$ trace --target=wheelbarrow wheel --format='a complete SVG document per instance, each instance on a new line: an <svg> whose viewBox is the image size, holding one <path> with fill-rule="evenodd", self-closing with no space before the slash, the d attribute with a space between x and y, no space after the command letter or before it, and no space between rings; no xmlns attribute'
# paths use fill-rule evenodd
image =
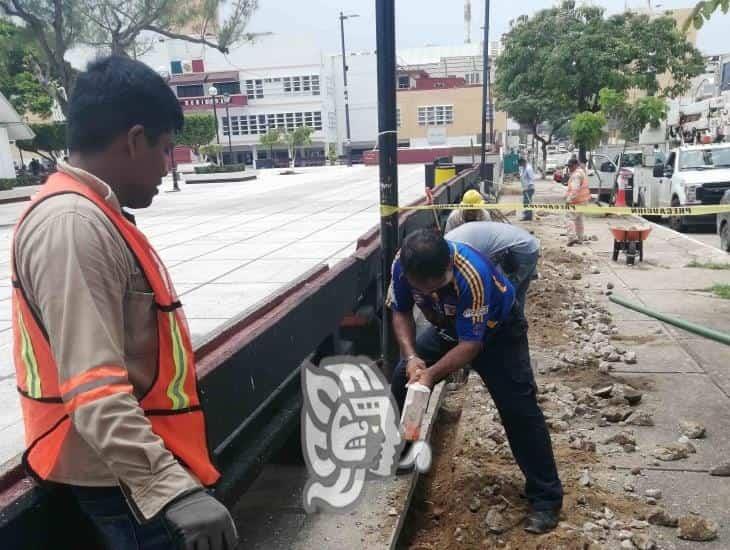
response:
<svg viewBox="0 0 730 550"><path fill-rule="evenodd" d="M627 265L634 265L637 252L637 247L636 242L628 242L628 247L627 251L626 256Z"/></svg>
<svg viewBox="0 0 730 550"><path fill-rule="evenodd" d="M614 240L613 255L613 260L614 262L618 261L619 254L620 250L620 246L618 241Z"/></svg>

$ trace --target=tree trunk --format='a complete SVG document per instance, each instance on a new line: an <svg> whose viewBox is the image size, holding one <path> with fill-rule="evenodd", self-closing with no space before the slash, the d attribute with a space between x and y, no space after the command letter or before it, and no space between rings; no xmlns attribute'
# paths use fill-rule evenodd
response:
<svg viewBox="0 0 730 550"><path fill-rule="evenodd" d="M580 147L579 145L579 161L584 165L587 161L587 152L585 146L581 145Z"/></svg>

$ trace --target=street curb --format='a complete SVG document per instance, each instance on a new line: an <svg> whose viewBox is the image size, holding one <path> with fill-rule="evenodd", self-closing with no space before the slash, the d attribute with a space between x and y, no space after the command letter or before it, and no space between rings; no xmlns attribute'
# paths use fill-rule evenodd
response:
<svg viewBox="0 0 730 550"><path fill-rule="evenodd" d="M721 250L701 241L662 225L658 224L654 222L649 222L654 228L659 229L666 231L691 242L694 244L699 245L706 248L711 251L713 255L717 255L719 257L728 255Z"/></svg>
<svg viewBox="0 0 730 550"><path fill-rule="evenodd" d="M31 197L31 195L25 195L27 196L22 196L6 198L0 198L0 205L16 203L21 202L25 202L30 201Z"/></svg>

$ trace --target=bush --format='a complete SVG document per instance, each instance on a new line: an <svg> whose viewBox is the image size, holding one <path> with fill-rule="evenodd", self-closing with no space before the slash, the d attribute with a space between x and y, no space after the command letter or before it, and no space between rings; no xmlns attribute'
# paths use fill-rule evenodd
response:
<svg viewBox="0 0 730 550"><path fill-rule="evenodd" d="M11 179L0 179L0 190L8 190L12 189L15 185L17 181L13 178Z"/></svg>
<svg viewBox="0 0 730 550"><path fill-rule="evenodd" d="M229 164L227 165L212 165L200 167L195 167L195 174L223 173L245 171L246 164Z"/></svg>
<svg viewBox="0 0 730 550"><path fill-rule="evenodd" d="M16 177L15 187L27 186L40 185L42 179L31 174L25 173L26 174L21 174Z"/></svg>

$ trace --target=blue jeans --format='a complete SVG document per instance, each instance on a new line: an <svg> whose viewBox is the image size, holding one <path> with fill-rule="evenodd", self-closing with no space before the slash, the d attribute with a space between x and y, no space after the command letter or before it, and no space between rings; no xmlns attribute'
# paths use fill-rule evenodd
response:
<svg viewBox="0 0 730 550"><path fill-rule="evenodd" d="M523 205L528 206L533 203L533 198L535 191L534 185L523 191ZM524 210L522 220L527 221L531 221L533 216L533 210Z"/></svg>
<svg viewBox="0 0 730 550"><path fill-rule="evenodd" d="M504 270L507 277L513 285L515 289L515 297L523 317L524 313L527 292L531 281L536 273L539 256L539 251L530 254L517 252L510 250L508 253L509 270Z"/></svg>
<svg viewBox="0 0 730 550"><path fill-rule="evenodd" d="M553 454L550 436L541 410L536 399L536 386L531 365L526 321L516 315L506 323L485 343L481 352L471 363L472 368L479 374L490 393L499 412L514 457L526 479L525 492L533 510L552 510L562 507L563 491ZM430 367L458 343L443 338L435 327L430 326L416 338L416 352ZM401 360L395 369L391 383L391 390L400 409L405 401L407 377L405 362Z"/></svg>
<svg viewBox="0 0 730 550"><path fill-rule="evenodd" d="M120 489L116 487L88 487L70 486L71 493L76 499L82 511L89 519L95 527L105 547L110 550L170 550L176 547L164 521L160 517L140 526L133 516Z"/></svg>

